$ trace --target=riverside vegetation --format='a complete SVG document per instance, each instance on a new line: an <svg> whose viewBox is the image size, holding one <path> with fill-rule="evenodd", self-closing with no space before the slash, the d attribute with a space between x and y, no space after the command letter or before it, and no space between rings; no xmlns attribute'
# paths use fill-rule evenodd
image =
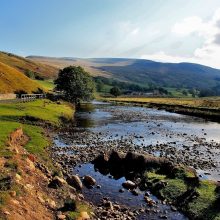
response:
<svg viewBox="0 0 220 220"><path fill-rule="evenodd" d="M146 98L142 97L116 97L114 98L99 98L102 99L100 100L113 102L121 104L130 104L143 106L153 108L164 109L168 111L183 114L201 117L212 120L216 121L220 121L220 99L219 97L197 98L162 98L150 97Z"/></svg>
<svg viewBox="0 0 220 220"><path fill-rule="evenodd" d="M80 214L84 215L91 210L87 204L76 193L74 189L67 184L62 178L62 171L58 165L51 160L49 147L52 143L50 134L54 132L60 125L62 118L68 120L72 118L75 109L70 104L62 102L53 102L49 100L38 100L27 103L10 103L0 104L0 167L1 171L0 176L0 219L53 219L55 217L59 219L63 217L62 212L65 212L69 219L79 218ZM57 184L56 180L58 180L59 189L55 189L48 187L48 183L55 181Z"/></svg>

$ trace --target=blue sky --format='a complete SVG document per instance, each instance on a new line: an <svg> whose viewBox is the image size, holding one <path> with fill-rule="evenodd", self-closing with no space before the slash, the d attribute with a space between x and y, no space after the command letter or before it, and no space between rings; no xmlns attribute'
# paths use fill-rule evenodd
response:
<svg viewBox="0 0 220 220"><path fill-rule="evenodd" d="M220 68L220 63L218 60L220 56L220 0L104 0L5 0L0 0L0 50L11 52L24 56L31 55L82 57L122 57L143 58L157 60L166 62L179 62L183 61L200 63Z"/></svg>

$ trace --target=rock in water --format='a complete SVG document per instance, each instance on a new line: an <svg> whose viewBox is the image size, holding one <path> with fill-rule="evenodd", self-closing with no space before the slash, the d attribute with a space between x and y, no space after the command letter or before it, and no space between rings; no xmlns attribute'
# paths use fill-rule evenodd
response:
<svg viewBox="0 0 220 220"><path fill-rule="evenodd" d="M80 176L74 175L71 176L67 178L67 183L72 186L79 190L82 190L83 186L82 182L79 177Z"/></svg>
<svg viewBox="0 0 220 220"><path fill-rule="evenodd" d="M133 182L129 180L125 182L121 185L125 188L128 189L132 189L136 188L136 184Z"/></svg>
<svg viewBox="0 0 220 220"><path fill-rule="evenodd" d="M96 184L96 180L92 177L88 175L87 175L85 176L84 176L83 180L86 185L93 186Z"/></svg>

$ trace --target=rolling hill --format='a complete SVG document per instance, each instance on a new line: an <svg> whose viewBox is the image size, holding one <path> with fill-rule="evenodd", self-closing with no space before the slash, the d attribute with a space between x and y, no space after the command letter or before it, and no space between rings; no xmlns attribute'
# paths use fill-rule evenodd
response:
<svg viewBox="0 0 220 220"><path fill-rule="evenodd" d="M137 83L141 85L152 84L159 86L179 88L189 88L206 89L213 88L220 85L220 70L209 67L202 65L191 63L164 63L141 59L112 58L95 58L91 59L71 58L63 58L41 57L30 56L28 58L34 61L53 66L57 68L62 68L66 66L73 65L81 65L89 72L94 76L103 76L109 78L113 78L122 81Z"/></svg>
<svg viewBox="0 0 220 220"><path fill-rule="evenodd" d="M41 88L38 83L35 82L26 76L21 72L12 67L9 66L1 62L0 63L0 94L11 93L13 93L17 91L24 91L28 93L31 93L38 90L38 88Z"/></svg>
<svg viewBox="0 0 220 220"><path fill-rule="evenodd" d="M20 56L15 55L10 53L2 52L0 52L0 62L5 64L16 69L21 72L25 74L27 74L28 70L30 73L30 71L36 76L46 79L51 79L56 78L58 71L59 70L55 67L40 63L38 63Z"/></svg>

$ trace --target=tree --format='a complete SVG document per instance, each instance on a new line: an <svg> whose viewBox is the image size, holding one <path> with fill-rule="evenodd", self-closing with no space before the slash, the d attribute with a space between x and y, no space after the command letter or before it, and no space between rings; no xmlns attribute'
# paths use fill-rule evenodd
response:
<svg viewBox="0 0 220 220"><path fill-rule="evenodd" d="M79 101L88 101L92 99L95 86L92 78L82 67L78 66L79 67L73 66L69 66L59 71L58 77L55 81L56 88L55 89L63 93L67 101L77 104L81 102Z"/></svg>
<svg viewBox="0 0 220 220"><path fill-rule="evenodd" d="M99 78L97 81L96 79L96 88L98 92L102 92L104 88L105 85L104 84Z"/></svg>
<svg viewBox="0 0 220 220"><path fill-rule="evenodd" d="M110 95L111 94L116 97L120 95L121 95L121 91L118 87L114 86L116 87L112 87L110 91Z"/></svg>
<svg viewBox="0 0 220 220"><path fill-rule="evenodd" d="M184 96L188 96L188 92L185 90L183 90L182 93Z"/></svg>

